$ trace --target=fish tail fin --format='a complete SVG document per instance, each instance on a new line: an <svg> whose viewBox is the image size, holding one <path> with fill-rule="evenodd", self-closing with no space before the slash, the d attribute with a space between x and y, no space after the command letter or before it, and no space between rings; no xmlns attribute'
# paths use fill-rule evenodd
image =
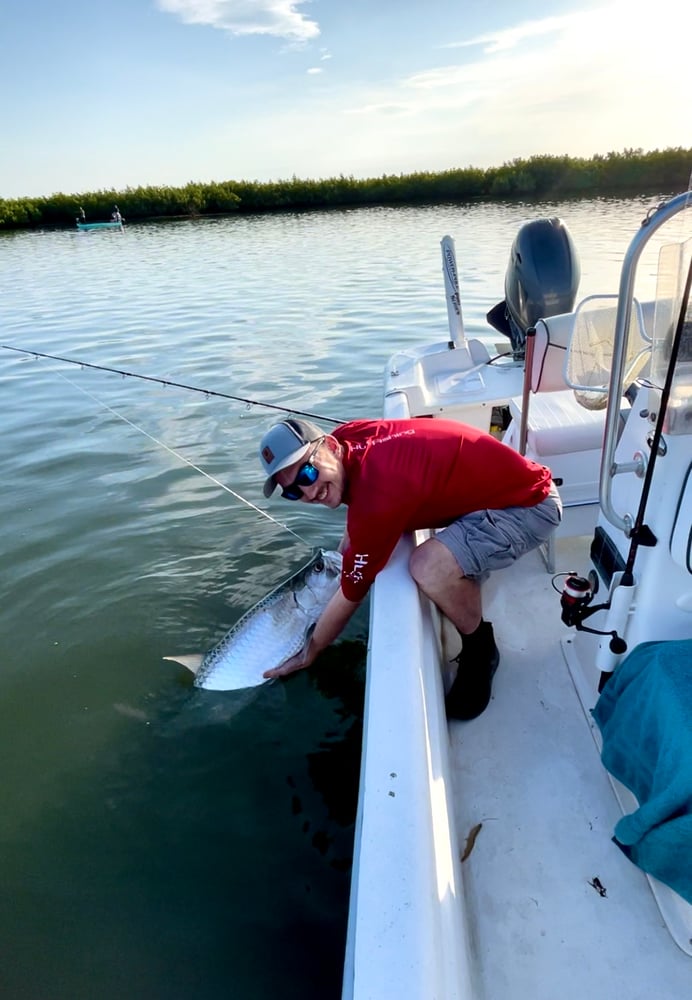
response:
<svg viewBox="0 0 692 1000"><path fill-rule="evenodd" d="M180 663L196 675L200 668L203 658L203 654L191 654L189 655L184 655L164 656L163 659Z"/></svg>

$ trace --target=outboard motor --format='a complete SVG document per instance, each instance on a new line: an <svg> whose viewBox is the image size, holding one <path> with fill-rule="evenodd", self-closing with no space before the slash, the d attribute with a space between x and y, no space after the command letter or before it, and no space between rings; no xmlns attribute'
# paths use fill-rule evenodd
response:
<svg viewBox="0 0 692 1000"><path fill-rule="evenodd" d="M505 299L494 307L487 315L488 322L498 331L509 337L515 359L523 358L526 333L539 319L573 311L580 278L580 265L575 247L566 225L558 218L534 220L523 225L513 241L505 281Z"/></svg>

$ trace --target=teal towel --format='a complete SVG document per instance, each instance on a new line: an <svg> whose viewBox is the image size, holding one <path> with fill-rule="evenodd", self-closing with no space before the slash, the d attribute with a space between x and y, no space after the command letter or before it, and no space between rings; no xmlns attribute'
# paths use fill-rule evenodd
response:
<svg viewBox="0 0 692 1000"><path fill-rule="evenodd" d="M642 869L671 887L692 904L692 640L644 643L636 647L617 668L605 686L592 713L603 735L602 761L610 773L633 792L640 807L616 824L614 840L627 856Z"/></svg>

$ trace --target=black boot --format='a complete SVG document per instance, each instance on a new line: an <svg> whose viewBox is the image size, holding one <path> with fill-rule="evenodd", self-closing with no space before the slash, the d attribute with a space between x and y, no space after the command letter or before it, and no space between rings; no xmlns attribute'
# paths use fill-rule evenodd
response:
<svg viewBox="0 0 692 1000"><path fill-rule="evenodd" d="M479 626L472 634L462 634L462 650L456 659L458 666L456 678L445 700L447 718L470 720L480 715L488 705L491 695L492 679L499 663L499 653L495 642L491 623L482 621Z"/></svg>

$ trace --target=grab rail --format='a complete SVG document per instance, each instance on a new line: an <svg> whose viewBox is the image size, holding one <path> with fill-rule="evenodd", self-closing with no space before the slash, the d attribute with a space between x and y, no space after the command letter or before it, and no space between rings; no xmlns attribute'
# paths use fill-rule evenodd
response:
<svg viewBox="0 0 692 1000"><path fill-rule="evenodd" d="M633 238L623 261L618 296L618 304L615 324L613 356L604 434L604 445L599 484L599 497L602 513L609 522L629 536L634 525L634 517L629 513L619 515L612 505L612 482L615 475L631 470L631 463L616 463L614 457L618 436L618 429L629 333L629 325L637 262L646 243L659 228L682 210L692 206L692 194L687 191L660 205L645 218L638 233Z"/></svg>

